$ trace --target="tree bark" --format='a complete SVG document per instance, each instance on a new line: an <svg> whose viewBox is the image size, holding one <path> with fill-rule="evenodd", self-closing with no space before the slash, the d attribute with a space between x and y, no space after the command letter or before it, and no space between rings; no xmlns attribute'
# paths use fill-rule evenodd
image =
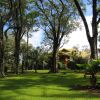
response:
<svg viewBox="0 0 100 100"><path fill-rule="evenodd" d="M91 73L90 80L92 87L95 88L96 87L97 79L95 75L95 73Z"/></svg>
<svg viewBox="0 0 100 100"><path fill-rule="evenodd" d="M57 58L58 46L56 40L53 45L53 49L52 60L51 58L52 61L51 72L55 73L59 72L58 71Z"/></svg>
<svg viewBox="0 0 100 100"><path fill-rule="evenodd" d="M3 33L3 28L2 15L0 18L0 76L3 77L5 76L3 63L4 61L4 46Z"/></svg>
<svg viewBox="0 0 100 100"><path fill-rule="evenodd" d="M20 47L21 36L22 30L22 18L21 5L21 0L18 0L18 6L19 7L15 8L15 14L14 19L15 23L14 24L16 28L15 33L15 73L18 74L19 72L19 61Z"/></svg>
<svg viewBox="0 0 100 100"><path fill-rule="evenodd" d="M97 37L93 38L92 38L90 42L89 41L91 53L90 58L93 59L97 59L98 58L97 47Z"/></svg>
<svg viewBox="0 0 100 100"><path fill-rule="evenodd" d="M28 54L29 51L28 51L29 39L29 35L27 31L27 46L26 57L27 55L26 60L26 64L28 66L26 66L28 70L29 65Z"/></svg>
<svg viewBox="0 0 100 100"><path fill-rule="evenodd" d="M93 45L94 45L94 56L93 57L94 59L97 59L98 58L98 52L97 52L97 36L98 36L98 30L97 30L97 0L92 0L92 9L94 10L92 12L93 12L93 17L92 17L92 35L94 36L92 38L93 38L92 40L93 40ZM92 56L92 52L91 52L91 56ZM92 45L92 44L91 44ZM91 51L92 51L92 50Z"/></svg>
<svg viewBox="0 0 100 100"><path fill-rule="evenodd" d="M22 68L21 72L23 75L24 71L24 60L22 60L22 65L21 70Z"/></svg>
<svg viewBox="0 0 100 100"><path fill-rule="evenodd" d="M15 73L18 74L19 72L18 68L19 70L19 59L20 47L20 41L18 33L15 33Z"/></svg>

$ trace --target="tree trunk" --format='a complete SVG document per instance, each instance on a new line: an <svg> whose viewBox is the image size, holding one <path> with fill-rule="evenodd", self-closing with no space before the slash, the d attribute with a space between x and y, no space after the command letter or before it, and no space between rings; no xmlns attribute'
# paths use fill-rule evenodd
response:
<svg viewBox="0 0 100 100"><path fill-rule="evenodd" d="M54 73L57 73L58 71L57 59L57 55L58 47L57 43L54 43L53 50L52 60L51 58L52 62L51 70L50 71Z"/></svg>
<svg viewBox="0 0 100 100"><path fill-rule="evenodd" d="M28 71L29 66L28 53L28 46L29 42L28 31L27 34L27 45L26 58L26 65Z"/></svg>
<svg viewBox="0 0 100 100"><path fill-rule="evenodd" d="M92 45L90 42L91 54L91 58L96 59L98 58L97 45L97 38L98 34L97 23L97 0L92 0L92 10L93 14L92 19L92 38L91 36ZM92 46L93 46L93 47L92 48Z"/></svg>
<svg viewBox="0 0 100 100"><path fill-rule="evenodd" d="M92 13L93 11L92 15L93 13L92 20L92 38L90 35L89 27L86 20L85 16L81 8L79 2L78 4L78 0L74 0L74 2L82 19L85 27L87 38L90 45L91 53L90 57L92 58L90 59L97 59L98 58L97 45L97 41L98 31L97 24L98 26L97 21L97 13L98 15L97 10L97 0L92 0Z"/></svg>
<svg viewBox="0 0 100 100"><path fill-rule="evenodd" d="M92 59L97 59L98 58L97 45L97 40L98 39L94 38L92 39L91 39L90 43L89 41L90 45L91 54L90 57Z"/></svg>
<svg viewBox="0 0 100 100"><path fill-rule="evenodd" d="M38 62L36 60L34 68L36 74L37 72Z"/></svg>
<svg viewBox="0 0 100 100"><path fill-rule="evenodd" d="M19 72L19 61L20 47L21 34L22 30L22 19L21 6L21 0L18 0L17 3L18 3L18 7L15 7L15 11L14 22L15 28L16 26L15 33L15 73L18 74Z"/></svg>
<svg viewBox="0 0 100 100"><path fill-rule="evenodd" d="M19 34L17 33L15 33L15 73L18 74L19 72L19 59L20 47L20 43Z"/></svg>
<svg viewBox="0 0 100 100"><path fill-rule="evenodd" d="M0 76L3 77L5 76L4 71L3 60L4 62L4 46L3 33L3 27L2 22L2 18L1 16L0 23Z"/></svg>
<svg viewBox="0 0 100 100"><path fill-rule="evenodd" d="M21 72L23 75L24 71L24 60L22 60L22 68Z"/></svg>
<svg viewBox="0 0 100 100"><path fill-rule="evenodd" d="M90 77L90 81L93 88L95 88L96 87L97 79L94 73L92 73Z"/></svg>

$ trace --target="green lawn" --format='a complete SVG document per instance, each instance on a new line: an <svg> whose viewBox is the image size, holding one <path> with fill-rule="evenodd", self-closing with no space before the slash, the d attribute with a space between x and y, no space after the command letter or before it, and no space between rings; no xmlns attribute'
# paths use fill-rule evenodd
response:
<svg viewBox="0 0 100 100"><path fill-rule="evenodd" d="M83 76L84 75L80 73L76 73L74 72L68 71L65 73L61 73L55 74L47 73L47 71L38 71L38 73L35 73L31 71L30 72L26 72L24 75L20 75L16 76L17 75L11 76L13 75L8 75L8 77L4 78L0 78L0 100L100 100L100 95L91 91L81 90L75 90L71 88L72 85L79 84L84 85L89 84L89 83L88 79L84 79Z"/></svg>

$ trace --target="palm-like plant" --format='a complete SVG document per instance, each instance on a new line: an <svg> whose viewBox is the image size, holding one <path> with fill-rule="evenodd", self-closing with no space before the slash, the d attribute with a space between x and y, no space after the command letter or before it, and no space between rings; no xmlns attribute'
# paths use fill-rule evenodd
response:
<svg viewBox="0 0 100 100"><path fill-rule="evenodd" d="M93 87L95 87L97 82L97 78L96 75L100 70L100 60L91 60L86 66L87 70L86 68L86 72L90 74L90 82Z"/></svg>

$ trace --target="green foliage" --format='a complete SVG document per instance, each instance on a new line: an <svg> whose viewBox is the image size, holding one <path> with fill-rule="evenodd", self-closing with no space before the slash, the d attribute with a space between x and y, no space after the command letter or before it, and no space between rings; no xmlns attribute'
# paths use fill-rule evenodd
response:
<svg viewBox="0 0 100 100"><path fill-rule="evenodd" d="M63 62L58 62L58 68L61 69L65 69L65 65L66 66Z"/></svg>
<svg viewBox="0 0 100 100"><path fill-rule="evenodd" d="M45 37L50 40L49 43L50 41L53 47L55 41L56 45L58 45L58 47L60 46L61 42L64 37L68 37L68 34L75 30L76 30L76 29L78 25L76 21L75 20L75 16L74 16L76 12L73 11L76 11L72 9L71 4L73 4L69 1L61 0L54 1L56 0L42 0L44 1L38 0L40 1L34 0L35 2L35 7L39 13L40 14L39 17L38 24L39 22L40 26L44 31L46 36Z"/></svg>
<svg viewBox="0 0 100 100"><path fill-rule="evenodd" d="M86 69L90 74L94 73L95 74L100 71L100 60L94 60L90 61L86 66Z"/></svg>
<svg viewBox="0 0 100 100"><path fill-rule="evenodd" d="M87 58L79 57L81 56L77 57L73 60L78 64L83 64L87 63L88 59Z"/></svg>
<svg viewBox="0 0 100 100"><path fill-rule="evenodd" d="M79 70L83 71L87 69L86 68L87 64L85 63L81 64L76 64Z"/></svg>
<svg viewBox="0 0 100 100"><path fill-rule="evenodd" d="M72 61L68 61L70 62L67 64L67 67L71 69L71 70L75 70L78 69L77 64L76 66L76 62Z"/></svg>
<svg viewBox="0 0 100 100"><path fill-rule="evenodd" d="M34 48L31 50L30 51L28 55L29 55L28 58L30 61L30 65L33 66L35 66L38 70L38 68L41 69L45 68L48 62L49 56L49 54L41 48L39 47L35 48Z"/></svg>
<svg viewBox="0 0 100 100"><path fill-rule="evenodd" d="M96 75L99 71L100 73L100 60L91 60L86 66L86 68L84 76L85 78L87 73L90 75L90 82L91 86L95 88L97 83L97 76Z"/></svg>
<svg viewBox="0 0 100 100"><path fill-rule="evenodd" d="M99 72L100 70L100 60L93 60L88 63L78 64L77 63L78 68L84 70L85 70L85 72L90 74L90 76L93 72L95 74Z"/></svg>
<svg viewBox="0 0 100 100"><path fill-rule="evenodd" d="M4 49L4 67L11 70L11 66L12 68L14 64L14 37L10 36L9 36L7 40L4 40L5 44Z"/></svg>

